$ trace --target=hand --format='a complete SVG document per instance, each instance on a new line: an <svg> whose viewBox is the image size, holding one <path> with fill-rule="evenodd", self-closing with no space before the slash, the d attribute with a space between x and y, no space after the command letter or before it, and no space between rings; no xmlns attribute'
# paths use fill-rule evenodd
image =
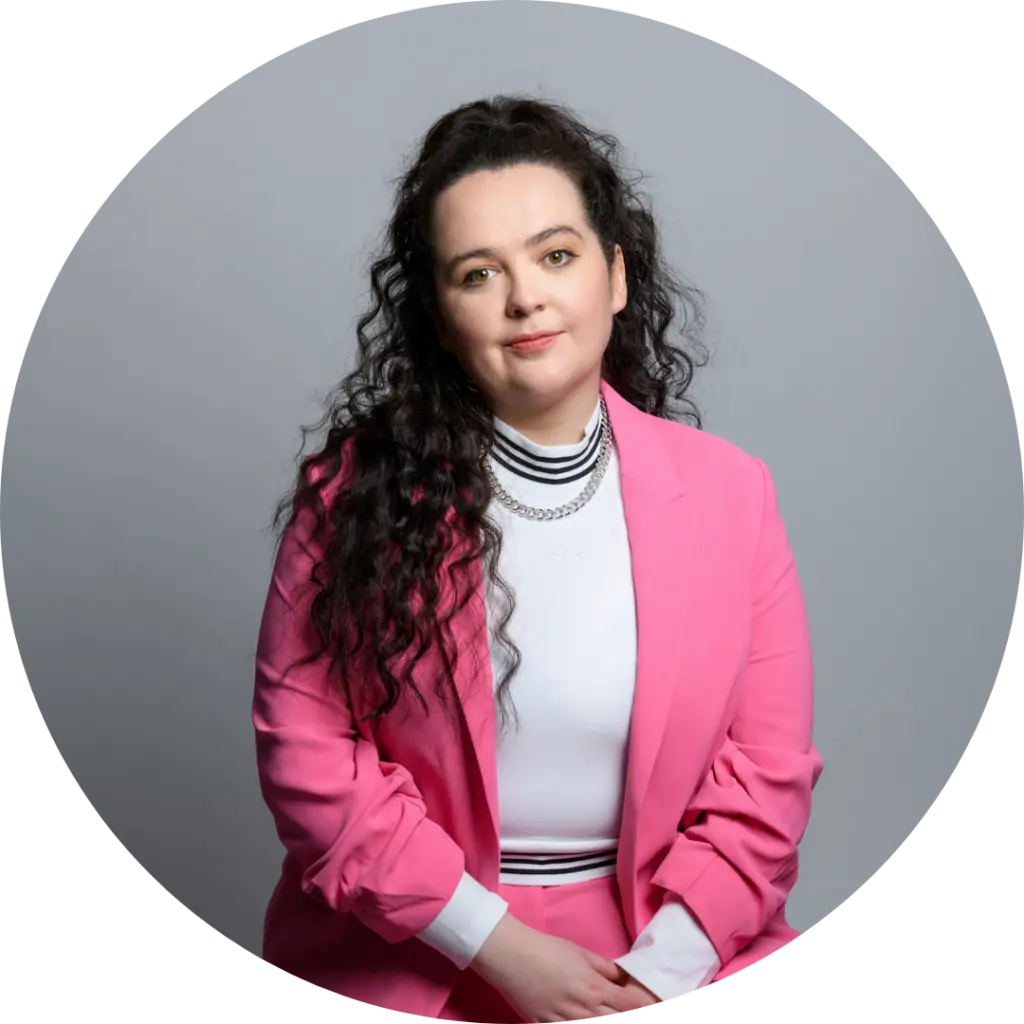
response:
<svg viewBox="0 0 1024 1024"><path fill-rule="evenodd" d="M627 972L620 965L615 964L619 972L619 977L616 982L622 987L632 992L635 992L638 998L647 999L642 1005L649 1005L663 1000Z"/></svg>
<svg viewBox="0 0 1024 1024"><path fill-rule="evenodd" d="M568 940L533 929L506 912L470 966L502 993L506 999L530 1024L581 1019L626 1011L650 1004L653 995L636 982L627 987L618 980L630 976L616 964Z"/></svg>

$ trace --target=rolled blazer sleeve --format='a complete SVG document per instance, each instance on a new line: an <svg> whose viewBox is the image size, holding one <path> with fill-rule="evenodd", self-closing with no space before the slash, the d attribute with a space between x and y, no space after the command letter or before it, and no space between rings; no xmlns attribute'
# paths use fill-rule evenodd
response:
<svg viewBox="0 0 1024 1024"><path fill-rule="evenodd" d="M310 537L314 513L306 508L286 530L279 546L259 630L252 711L260 786L282 842L301 868L301 890L339 913L349 912L392 944L415 935L432 922L451 899L465 871L465 852L427 813L425 803L408 771L398 764L380 760L376 746L358 733L345 701L326 685L325 658L284 671L294 661L317 647L309 612L315 589L308 578L320 550Z"/></svg>
<svg viewBox="0 0 1024 1024"><path fill-rule="evenodd" d="M652 878L653 883L679 896L706 931L723 965L756 937L783 906L796 880L798 845L809 819L812 789L822 771L822 760L812 741L813 713L813 670L810 636L799 575L778 508L772 475L762 460L755 458L763 484L762 520L753 563L752 626L749 656L741 678L737 708L723 742L683 816L680 832Z"/></svg>

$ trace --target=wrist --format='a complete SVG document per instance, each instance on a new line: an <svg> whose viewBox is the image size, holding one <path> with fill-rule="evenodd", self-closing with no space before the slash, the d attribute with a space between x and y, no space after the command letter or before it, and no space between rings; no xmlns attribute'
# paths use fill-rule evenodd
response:
<svg viewBox="0 0 1024 1024"><path fill-rule="evenodd" d="M477 954L468 966L486 980L497 984L502 974L502 968L507 966L510 955L520 939L525 928L529 928L507 911L485 940Z"/></svg>

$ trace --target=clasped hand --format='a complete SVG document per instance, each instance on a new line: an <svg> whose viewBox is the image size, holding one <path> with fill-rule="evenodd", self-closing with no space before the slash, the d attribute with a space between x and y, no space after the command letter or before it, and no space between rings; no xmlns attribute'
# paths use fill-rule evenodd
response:
<svg viewBox="0 0 1024 1024"><path fill-rule="evenodd" d="M568 940L537 931L507 914L473 963L473 968L502 993L508 1002L531 1024L582 1019L627 1011L660 1001L656 996L618 965Z"/></svg>

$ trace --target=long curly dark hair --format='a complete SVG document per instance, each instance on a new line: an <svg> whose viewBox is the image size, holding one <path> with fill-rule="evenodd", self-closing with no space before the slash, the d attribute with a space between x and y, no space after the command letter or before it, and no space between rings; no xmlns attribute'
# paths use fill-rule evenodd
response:
<svg viewBox="0 0 1024 1024"><path fill-rule="evenodd" d="M472 576L466 571L478 558L505 604L494 636L512 655L496 689L504 724L508 724L509 689L522 655L506 630L516 604L496 565L503 541L498 526L486 514L492 493L483 467L493 437L492 409L454 356L440 349L431 226L436 197L465 174L523 163L549 165L566 173L576 185L610 268L616 243L623 249L628 304L615 315L601 375L635 407L662 418L687 418L700 430L701 416L686 395L695 368L708 359L699 338L704 322L703 294L683 282L665 263L653 215L620 164L621 145L613 136L587 127L567 106L522 96L499 96L464 104L440 117L427 131L408 170L392 184L398 184L385 244L370 268L372 304L358 321L358 366L328 393L324 415L316 424L302 428L297 481L275 509L272 525L280 538L304 508L315 513L316 531L326 528L323 555L311 574L318 588L309 609L321 648L295 664L329 655L329 674L350 699L356 691L373 721L391 711L406 690L427 707L412 670L432 648L440 656L434 686L442 706L453 693L459 653L449 623L473 596ZM303 458L307 436L330 425L321 449ZM683 344L673 344L668 331L679 307L679 337L705 356L700 362ZM441 572L448 560L451 601L442 601ZM340 472L345 484L325 501L324 492Z"/></svg>

